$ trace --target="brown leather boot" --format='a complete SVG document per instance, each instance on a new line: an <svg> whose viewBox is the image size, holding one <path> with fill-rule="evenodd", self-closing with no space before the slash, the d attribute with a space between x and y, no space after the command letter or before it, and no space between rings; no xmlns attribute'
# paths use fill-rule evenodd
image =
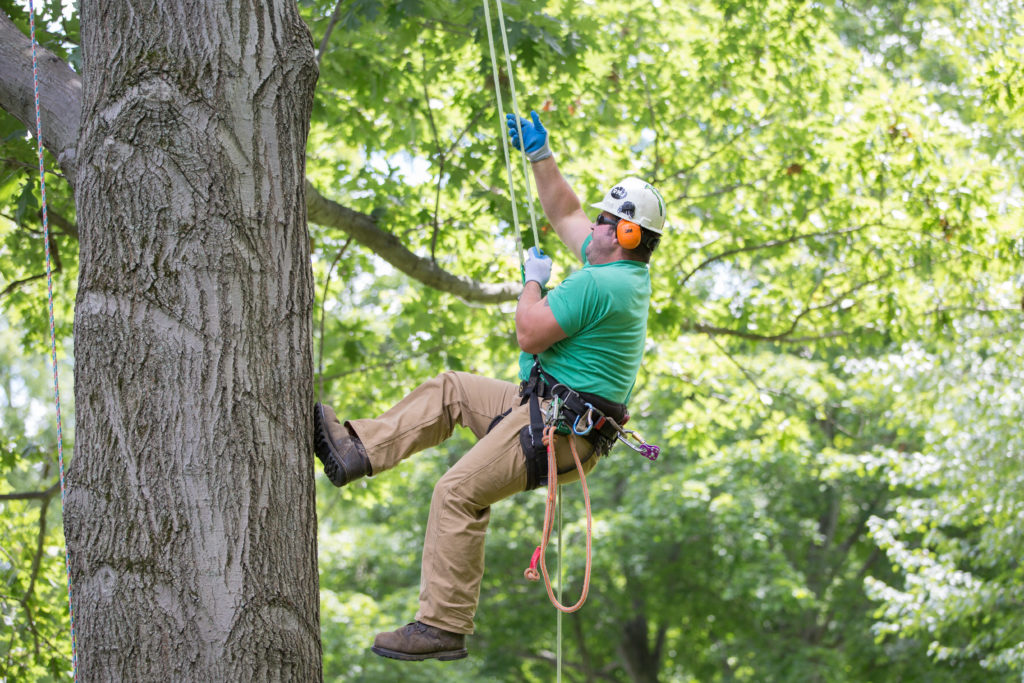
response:
<svg viewBox="0 0 1024 683"><path fill-rule="evenodd" d="M337 418L333 410L328 406L316 403L314 407L314 446L316 455L323 464L324 470L333 485L340 487L364 476L372 474L370 463L360 442Z"/></svg>
<svg viewBox="0 0 1024 683"><path fill-rule="evenodd" d="M442 661L449 661L467 657L468 652L465 646L465 634L454 633L418 621L414 621L397 630L378 634L371 649L375 653L381 656L400 660L415 661L435 658Z"/></svg>

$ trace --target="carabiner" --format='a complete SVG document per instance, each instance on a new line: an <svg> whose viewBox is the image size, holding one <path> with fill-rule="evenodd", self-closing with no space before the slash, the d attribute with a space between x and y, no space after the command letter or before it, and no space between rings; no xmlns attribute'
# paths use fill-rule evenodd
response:
<svg viewBox="0 0 1024 683"><path fill-rule="evenodd" d="M573 426L573 433L579 436L585 436L590 433L594 425L593 418L594 406L589 403L585 403L587 410L583 415L579 415L575 418ZM578 428L578 424L580 419L585 416L587 417L587 424L585 430L581 431Z"/></svg>
<svg viewBox="0 0 1024 683"><path fill-rule="evenodd" d="M632 449L652 461L656 461L660 453L660 447L656 445L648 444L634 431L629 430L620 429L616 437ZM640 444L636 446L628 440L624 435L628 434Z"/></svg>
<svg viewBox="0 0 1024 683"><path fill-rule="evenodd" d="M545 415L545 424L549 426L557 425L560 417L561 409L564 404L557 396L553 396L549 404L546 417Z"/></svg>

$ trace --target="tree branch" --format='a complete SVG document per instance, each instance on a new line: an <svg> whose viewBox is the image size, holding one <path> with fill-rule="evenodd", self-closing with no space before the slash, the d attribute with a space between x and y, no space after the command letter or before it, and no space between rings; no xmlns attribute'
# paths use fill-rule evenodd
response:
<svg viewBox="0 0 1024 683"><path fill-rule="evenodd" d="M40 569L45 547L45 537L47 528L46 517L51 498L46 496L41 503L36 548L31 567L29 583L23 598L22 603L26 612L34 638L34 648L35 656L39 657L39 635L35 627L31 606L34 596L34 592Z"/></svg>
<svg viewBox="0 0 1024 683"><path fill-rule="evenodd" d="M320 304L318 367L317 374L319 378L320 397L324 396L323 363L324 336L326 299L331 277L334 269L347 251L353 240L351 235L342 247L338 252L330 265L324 281L323 295Z"/></svg>
<svg viewBox="0 0 1024 683"><path fill-rule="evenodd" d="M682 324L683 329L707 334L728 335L755 341L765 341L781 343L799 343L837 337L852 334L854 330L835 330L819 335L796 337L790 336L804 317L813 312L832 307L862 289L906 272L915 270L915 265L888 271L878 276L855 284L834 296L829 300L817 305L807 305L803 310L796 314L788 328L781 332L773 334L760 334L696 323ZM821 283L819 283L811 294L811 298Z"/></svg>
<svg viewBox="0 0 1024 683"><path fill-rule="evenodd" d="M661 166L660 141L660 136L658 128L658 120L654 110L653 101L650 84L645 74L642 70L639 77L644 86L645 102L650 121L650 126L655 135L654 142L654 162L652 172L653 177L652 182L657 186L660 181L659 174Z"/></svg>
<svg viewBox="0 0 1024 683"><path fill-rule="evenodd" d="M677 178L685 176L694 171L697 167L713 158L736 143L743 135L752 129L745 127L742 129L732 134L717 147L712 149L702 156L698 156L691 164L676 171L669 173L665 178ZM771 111L774 106L774 100L770 100L766 105L763 113L759 116L757 125L762 126L770 125L772 122L770 118Z"/></svg>
<svg viewBox="0 0 1024 683"><path fill-rule="evenodd" d="M522 287L516 282L496 284L482 283L467 277L449 273L427 259L420 258L404 247L396 237L380 229L373 218L342 206L323 197L307 181L306 186L307 209L310 221L344 231L402 272L428 286L472 302L497 303L515 299ZM36 52L39 65L41 107L44 145L58 160L70 184L74 186L76 175L76 147L79 133L82 92L81 79L71 68L50 52L41 48ZM31 42L4 13L0 13L0 105L30 130L35 131L34 89L32 81Z"/></svg>
<svg viewBox="0 0 1024 683"><path fill-rule="evenodd" d="M48 217L51 224L61 230L62 232L75 239L79 239L79 235L77 223L73 222L62 214L54 210L52 206L48 208Z"/></svg>
<svg viewBox="0 0 1024 683"><path fill-rule="evenodd" d="M421 82L423 90L424 102L428 120L434 141L439 164L433 216L433 226L430 250L431 261L436 264L436 247L438 236L440 230L439 215L442 185L446 159L446 155L441 148L441 143L431 107L430 96L426 79L421 75ZM423 60L423 70L426 71L426 59L424 55Z"/></svg>
<svg viewBox="0 0 1024 683"><path fill-rule="evenodd" d="M672 199L673 203L685 200L696 200L722 196L744 187L751 187L768 179L774 175L776 171L772 171L752 180L733 183L701 194L691 195L686 191Z"/></svg>
<svg viewBox="0 0 1024 683"><path fill-rule="evenodd" d="M712 335L711 341L726 358L743 374L745 378L754 388L759 394L764 390L758 382L756 377L746 368L726 349Z"/></svg>
<svg viewBox="0 0 1024 683"><path fill-rule="evenodd" d="M781 247L799 241L821 237L834 237L862 230L870 226L863 225L840 230L834 230L800 234L784 239L772 240L759 244L731 249L709 257L688 272L680 282L678 286L683 286L696 273L710 264L738 254Z"/></svg>
<svg viewBox="0 0 1024 683"><path fill-rule="evenodd" d="M56 481L51 487L42 491L26 492L6 494L0 494L0 502L19 500L47 500L60 491L60 482Z"/></svg>
<svg viewBox="0 0 1024 683"><path fill-rule="evenodd" d="M791 329L779 334L760 334L700 323L688 323L681 326L686 331L696 332L709 335L726 336L731 336L752 341L760 341L780 343L802 343L832 339L853 334L852 330L837 329L816 335L807 335L799 337L790 337Z"/></svg>
<svg viewBox="0 0 1024 683"><path fill-rule="evenodd" d="M1011 313L1015 314L1019 312L1019 309L1014 307L992 307L980 306L976 307L968 306L941 306L925 312L925 315L933 315L941 313L961 313L963 314L972 313L988 315L994 315L1002 313Z"/></svg>
<svg viewBox="0 0 1024 683"><path fill-rule="evenodd" d="M455 137L450 145L444 152L444 156L446 157L450 156L455 149L466 135L476 124L482 115L487 111L486 107L481 107L475 111L473 115L460 133Z"/></svg>
<svg viewBox="0 0 1024 683"><path fill-rule="evenodd" d="M373 217L350 209L324 197L307 181L306 186L306 198L309 220L318 224L342 230L406 275L428 286L473 302L496 303L516 299L522 287L515 281L498 284L482 283L465 276L455 275L444 270L428 259L420 257L408 250L396 236L381 229Z"/></svg>
<svg viewBox="0 0 1024 683"><path fill-rule="evenodd" d="M20 280L12 281L0 292L0 299L2 299L15 291L22 286L36 280L46 277L48 273L44 272L29 276ZM56 240L51 239L50 243L51 253L53 260L53 266L50 273L54 274L62 272L62 262L60 258L58 246ZM74 235L77 239L77 230Z"/></svg>
<svg viewBox="0 0 1024 683"><path fill-rule="evenodd" d="M327 376L323 376L321 371L321 381L331 381L348 376L381 369L390 369L399 364L412 359L439 353L448 348L448 344L439 344L404 356L396 357L388 357L388 359L377 363L365 364L361 366Z"/></svg>
<svg viewBox="0 0 1024 683"><path fill-rule="evenodd" d="M336 25L340 18L341 9L343 0L337 0L324 35L320 43L316 56L317 66L319 67L324 53L330 37Z"/></svg>
<svg viewBox="0 0 1024 683"><path fill-rule="evenodd" d="M80 76L50 51L37 45L40 107L44 146L53 154L68 179L73 185L76 166L76 151L79 134L82 87ZM36 130L35 111L35 92L32 76L32 53L31 42L5 14L0 11L0 106L17 119L34 135Z"/></svg>
<svg viewBox="0 0 1024 683"><path fill-rule="evenodd" d="M839 546L837 552L838 560L830 570L830 575L834 578L839 572L840 566L845 560L855 543L864 536L864 532L870 519L876 512L888 492L887 487L877 491L874 498L863 511L844 541Z"/></svg>
<svg viewBox="0 0 1024 683"><path fill-rule="evenodd" d="M0 299L2 299L24 285L36 280L46 277L46 272L40 273L19 280L13 281L6 286L0 293Z"/></svg>
<svg viewBox="0 0 1024 683"><path fill-rule="evenodd" d="M0 162L9 166L26 170L32 172L34 174L38 173L38 165L34 164L26 163L20 160L8 157L0 157ZM62 173L49 169L45 169L47 173L49 173L57 178L65 178Z"/></svg>

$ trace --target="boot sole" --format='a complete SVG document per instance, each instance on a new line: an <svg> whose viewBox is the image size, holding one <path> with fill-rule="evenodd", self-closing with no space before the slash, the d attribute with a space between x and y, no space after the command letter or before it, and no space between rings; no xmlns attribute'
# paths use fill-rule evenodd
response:
<svg viewBox="0 0 1024 683"><path fill-rule="evenodd" d="M407 661L421 661L429 659L437 659L440 661L452 661L468 657L468 650L464 648L458 650L442 651L418 654L401 652L375 646L371 646L371 651L380 656L393 659Z"/></svg>
<svg viewBox="0 0 1024 683"><path fill-rule="evenodd" d="M317 403L314 408L314 448L315 454L322 464L325 473L333 485L340 487L347 483L344 471L339 464L337 454L327 432L322 404Z"/></svg>

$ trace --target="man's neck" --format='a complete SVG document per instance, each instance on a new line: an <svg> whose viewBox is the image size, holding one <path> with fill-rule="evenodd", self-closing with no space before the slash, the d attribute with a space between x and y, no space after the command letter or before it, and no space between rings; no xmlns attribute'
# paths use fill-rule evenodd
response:
<svg viewBox="0 0 1024 683"><path fill-rule="evenodd" d="M602 265L616 261L623 260L628 260L625 255L624 250L617 248L616 250L604 255L599 255L595 258L590 260L591 265Z"/></svg>
<svg viewBox="0 0 1024 683"><path fill-rule="evenodd" d="M631 257L631 255L625 250L620 247L613 252L612 252L603 258L599 256L595 259L590 259L589 261L591 265L602 265L618 261L628 261L645 264L643 260Z"/></svg>

